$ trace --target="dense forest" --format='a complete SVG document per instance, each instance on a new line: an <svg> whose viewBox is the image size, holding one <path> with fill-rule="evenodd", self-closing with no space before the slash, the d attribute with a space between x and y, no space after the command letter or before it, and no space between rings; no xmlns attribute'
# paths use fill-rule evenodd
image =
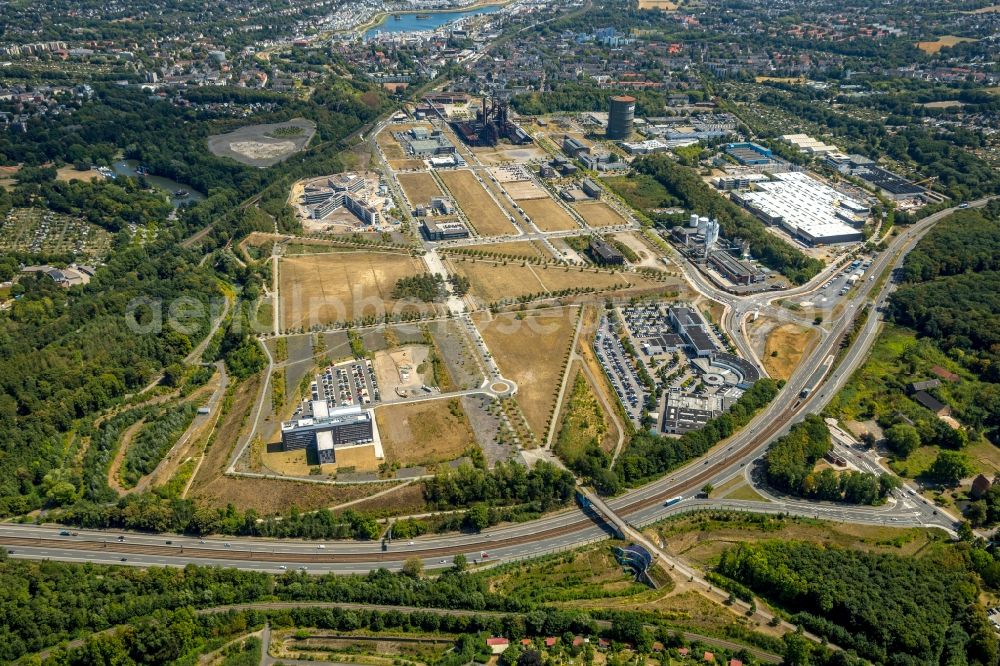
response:
<svg viewBox="0 0 1000 666"><path fill-rule="evenodd" d="M33 119L26 132L0 132L0 162L21 164L14 189L0 194L0 214L14 207L39 206L84 219L115 234L111 253L88 285L64 289L45 277L21 279L11 292L18 298L0 321L0 517L81 500L110 501L105 475L121 429L149 414L138 413L95 426L94 419L170 368L175 369L209 330L210 301L222 301L221 282L247 287L249 301L255 299L252 275L228 275L203 260L205 253L257 228L289 227L292 217L285 205L288 185L297 177L340 171L343 140L390 106L380 90L359 80L335 79L318 86L308 103L257 91L190 90L195 101L212 101L234 95L277 103L277 110L254 120L273 122L304 116L318 125L314 148L280 169L253 169L209 153L205 138L247 123L150 97L141 90L94 83L95 97L80 103L72 123L53 118ZM204 201L179 209L176 220L165 196L130 178L106 182L57 182L52 164L107 164L120 152L149 166L151 172L186 183L208 195ZM241 311L226 324L207 359L225 358L232 377L240 380L260 370L266 362ZM177 427L163 437L149 429L122 470L128 484L154 467ZM202 312L180 326L169 325L167 308L182 298ZM0 272L10 278L18 261L67 263L72 257L24 256L2 257ZM179 244L192 231L208 228L198 252ZM240 201L261 193L259 208L239 208Z"/></svg>
<svg viewBox="0 0 1000 666"><path fill-rule="evenodd" d="M878 475L852 471L837 472L829 467L816 472L814 468L817 462L833 449L830 432L822 417L816 414L809 414L803 421L792 426L788 434L776 440L769 449L764 459L764 469L769 484L782 491L811 499L873 505L880 502L898 483L894 477L888 474Z"/></svg>
<svg viewBox="0 0 1000 666"><path fill-rule="evenodd" d="M760 543L741 543L723 553L718 566L719 573L750 587L753 591L795 614L792 619L844 648L856 650L858 654L879 664L903 665L946 664L994 665L998 656L997 639L983 609L977 602L978 587L966 567L949 553L908 558L823 547L799 542L771 541Z"/></svg>
<svg viewBox="0 0 1000 666"><path fill-rule="evenodd" d="M818 273L823 264L819 260L808 257L796 248L767 231L763 223L749 213L720 195L702 180L695 170L682 166L665 155L654 155L637 160L634 165L639 172L653 176L687 208L699 214L717 218L726 238L734 241L749 240L752 254L765 265L783 274L795 284L802 284Z"/></svg>
<svg viewBox="0 0 1000 666"><path fill-rule="evenodd" d="M995 433L1000 426L1000 393L996 387L1000 380L1000 250L1000 201L993 201L985 209L958 211L939 223L917 245L907 257L902 271L903 283L891 297L888 314L895 322L911 327L940 348L988 385L980 392L976 415L968 414L969 424L983 431L995 442L999 441Z"/></svg>
<svg viewBox="0 0 1000 666"><path fill-rule="evenodd" d="M377 569L363 576L287 574L281 575L190 565L182 569L114 567L96 565L6 560L0 555L0 661L7 662L58 643L121 625L133 625L138 629L118 638L104 634L88 640L89 650L103 643L121 650L120 639L125 639L132 661L89 660L85 651L64 664L121 663L158 664L178 658L183 651L178 638L212 636L213 618L226 618L226 612L196 618L191 609L264 601L325 601L493 612L485 615L449 616L431 613L352 611L337 609L301 609L290 624L355 630L365 628L417 628L454 634L487 630L515 638L527 635L562 635L565 631L593 633L597 628L585 613L568 610L544 609L533 603L509 598L491 591L487 577L467 572L461 559L434 578ZM162 629L175 616L189 623L210 622L202 629L191 626L179 635ZM159 626L161 635L154 641L148 632ZM260 626L262 618L237 627ZM522 615L499 615L495 613L527 613Z"/></svg>
<svg viewBox="0 0 1000 666"><path fill-rule="evenodd" d="M161 326L164 304L182 297L203 307L219 292L210 267L198 266L198 256L180 249L166 228L148 245L128 244L117 249L88 285L66 290L45 277L22 280L23 294L0 323L0 433L4 455L0 456L0 515L25 512L45 504L44 475L64 467L64 447L76 420L96 414L143 385L155 373L186 355L208 328L207 318L191 322L193 333L187 335L170 326ZM127 315L131 312L135 326L129 327Z"/></svg>

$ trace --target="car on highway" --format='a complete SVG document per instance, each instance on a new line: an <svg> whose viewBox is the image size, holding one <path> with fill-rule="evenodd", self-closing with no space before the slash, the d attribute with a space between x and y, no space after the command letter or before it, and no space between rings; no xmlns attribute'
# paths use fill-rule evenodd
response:
<svg viewBox="0 0 1000 666"><path fill-rule="evenodd" d="M958 207L958 208L963 209L965 209L969 207L969 203L967 202L962 202Z"/></svg>
<svg viewBox="0 0 1000 666"><path fill-rule="evenodd" d="M120 542L124 542L125 540L125 536L123 535L119 535L117 539Z"/></svg>
<svg viewBox="0 0 1000 666"><path fill-rule="evenodd" d="M319 549L324 549L327 547L323 544L320 544L316 547Z"/></svg>
<svg viewBox="0 0 1000 666"><path fill-rule="evenodd" d="M488 553L486 552L482 552L481 554L481 558L483 559L487 559L490 557Z"/></svg>
<svg viewBox="0 0 1000 666"><path fill-rule="evenodd" d="M62 530L64 531L60 531L59 534L61 536L70 536L70 532L66 530Z"/></svg>
<svg viewBox="0 0 1000 666"><path fill-rule="evenodd" d="M285 565L279 565L277 568L282 571L287 570L287 566Z"/></svg>
<svg viewBox="0 0 1000 666"><path fill-rule="evenodd" d="M119 561L123 562L127 562L127 558L125 557L123 557L119 559L121 560Z"/></svg>
<svg viewBox="0 0 1000 666"><path fill-rule="evenodd" d="M224 543L224 547L227 548L231 548L231 544L229 542L225 542L227 543Z"/></svg>
<svg viewBox="0 0 1000 666"><path fill-rule="evenodd" d="M307 569L308 568L304 565L300 566L297 568L301 571L306 571Z"/></svg>
<svg viewBox="0 0 1000 666"><path fill-rule="evenodd" d="M171 540L166 540L165 543L167 545L172 545L173 543L173 541Z"/></svg>

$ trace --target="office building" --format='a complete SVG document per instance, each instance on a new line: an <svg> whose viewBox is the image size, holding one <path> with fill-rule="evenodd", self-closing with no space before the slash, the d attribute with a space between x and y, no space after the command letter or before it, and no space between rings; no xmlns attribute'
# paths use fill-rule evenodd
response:
<svg viewBox="0 0 1000 666"><path fill-rule="evenodd" d="M596 262L600 264L609 265L621 265L625 263L624 255L617 249L598 237L593 237L590 242L590 252Z"/></svg>
<svg viewBox="0 0 1000 666"><path fill-rule="evenodd" d="M437 241L461 239L470 237L470 233L466 226L462 223L457 221L437 222L427 219L421 222L421 228L423 233L428 240Z"/></svg>
<svg viewBox="0 0 1000 666"><path fill-rule="evenodd" d="M372 444L376 439L376 429L371 410L362 410L360 405L331 409L325 400L315 400L308 403L308 416L281 423L282 450L287 451L310 449L315 451L321 464L336 463L336 450L346 448Z"/></svg>

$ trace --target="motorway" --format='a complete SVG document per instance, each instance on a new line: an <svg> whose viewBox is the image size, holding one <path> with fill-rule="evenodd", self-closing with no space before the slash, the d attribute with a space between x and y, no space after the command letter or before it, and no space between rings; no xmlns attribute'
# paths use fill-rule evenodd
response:
<svg viewBox="0 0 1000 666"><path fill-rule="evenodd" d="M367 541L319 543L314 541L256 539L252 538L202 539L179 536L129 533L119 540L119 532L72 530L67 537L59 527L9 524L0 524L0 541L15 558L85 561L140 566L182 566L192 563L276 572L299 569L312 573L360 573L379 567L398 569L410 557L420 557L428 569L447 567L455 555L462 554L478 566L529 558L607 539L607 529L575 507L533 521L476 534L452 534L383 543ZM777 398L754 418L748 426L699 459L658 480L608 501L607 505L632 526L643 527L671 515L695 509L724 509L797 515L868 524L903 526L934 526L953 531L955 519L920 498L906 497L907 488L883 507L857 507L774 497L768 502L701 500L692 498L707 482L717 487L738 475L746 474L768 445L806 414L820 412L864 360L880 329L880 319L874 308L839 363L804 400L797 397L826 358L838 353L842 337L851 329L855 313L867 303L882 304L894 287L892 280L865 280L843 304L843 311L805 361L801 363ZM814 291L829 276L823 275L797 289L738 298L715 289L692 274L692 282L728 307L725 326L742 352L750 344L737 333L741 328L741 315L778 299ZM934 214L900 232L872 264L870 275L880 276L898 266L922 235L954 208ZM664 500L680 495L686 499L667 507ZM984 206L986 199L970 203L971 207Z"/></svg>

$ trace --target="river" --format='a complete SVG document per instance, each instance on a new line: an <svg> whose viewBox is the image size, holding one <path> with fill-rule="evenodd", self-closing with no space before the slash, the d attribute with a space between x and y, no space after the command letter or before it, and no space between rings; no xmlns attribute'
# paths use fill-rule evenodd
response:
<svg viewBox="0 0 1000 666"><path fill-rule="evenodd" d="M372 37L379 33L392 33L433 30L460 18L499 12L500 6L486 6L467 10L432 12L416 12L398 13L390 15L380 24L369 29L364 35L365 39Z"/></svg>
<svg viewBox="0 0 1000 666"><path fill-rule="evenodd" d="M146 182L155 187L169 193L171 204L176 207L189 203L193 203L204 199L205 195L193 189L192 187L164 177L152 175L145 175ZM140 177L136 170L138 162L134 160L123 160L113 163L113 170L118 175L136 178ZM183 191L187 194L176 196L178 191Z"/></svg>

